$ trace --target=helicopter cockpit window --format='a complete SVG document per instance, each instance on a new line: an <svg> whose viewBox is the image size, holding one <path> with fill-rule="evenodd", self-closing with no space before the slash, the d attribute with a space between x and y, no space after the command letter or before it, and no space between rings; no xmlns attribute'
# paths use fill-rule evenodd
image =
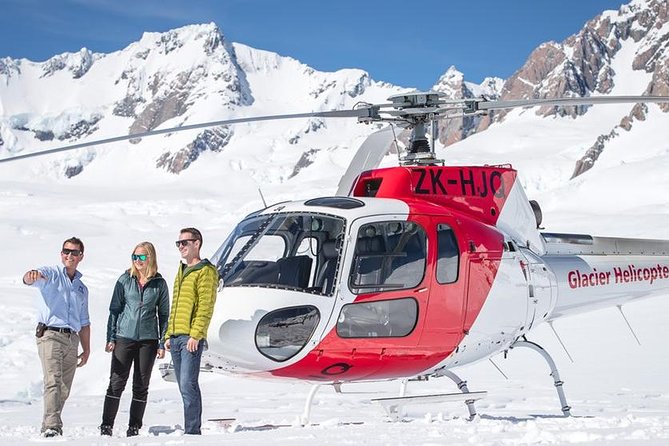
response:
<svg viewBox="0 0 669 446"><path fill-rule="evenodd" d="M363 225L359 230L356 242L355 253L350 279L350 287L357 294L383 291L388 290L413 288L421 282L424 275L426 259L426 235L424 229L415 222L399 221L386 221Z"/></svg>
<svg viewBox="0 0 669 446"><path fill-rule="evenodd" d="M280 258L285 250L286 246L284 239L278 236L268 236L263 238L253 245L246 256L248 260L259 261L267 260L274 261ZM249 240L251 236L246 236L238 238L233 247L231 253L234 256L239 253Z"/></svg>
<svg viewBox="0 0 669 446"><path fill-rule="evenodd" d="M437 281L443 284L456 282L458 277L459 263L459 251L456 238L451 227L445 224L439 224L437 228L437 241L438 255L436 273Z"/></svg>
<svg viewBox="0 0 669 446"><path fill-rule="evenodd" d="M303 213L273 213L275 214L254 215L241 222L212 258L226 287L243 286L257 286L289 289L317 294L331 295L334 290L334 281L340 256L339 247L343 238L345 223L343 218L331 215Z"/></svg>
<svg viewBox="0 0 669 446"><path fill-rule="evenodd" d="M294 356L303 348L311 337L320 319L320 314L316 307L308 305L296 307L285 308L273 311L265 315L258 324L255 338L257 348L262 354L275 361L284 361Z"/></svg>
<svg viewBox="0 0 669 446"><path fill-rule="evenodd" d="M412 332L417 322L418 310L418 305L415 299L411 298L398 299L348 304L342 308L337 324L337 333L341 338L398 337L406 336Z"/></svg>

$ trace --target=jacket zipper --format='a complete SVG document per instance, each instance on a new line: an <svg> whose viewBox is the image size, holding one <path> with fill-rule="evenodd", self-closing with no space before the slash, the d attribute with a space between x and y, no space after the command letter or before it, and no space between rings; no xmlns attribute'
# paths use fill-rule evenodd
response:
<svg viewBox="0 0 669 446"><path fill-rule="evenodd" d="M172 321L172 335L176 335L175 331L176 329L176 314L178 307L178 303L180 295L180 291L183 279L183 264L180 264L178 274L178 288L175 292L174 304L174 317Z"/></svg>
<svg viewBox="0 0 669 446"><path fill-rule="evenodd" d="M135 339L140 340L140 329L141 325L143 308L144 308L143 301L144 293L148 285L154 278L154 277L148 279L144 286L145 287L140 287L139 281L140 280L136 279L137 285L140 292L139 313L137 323L136 332L137 334Z"/></svg>
<svg viewBox="0 0 669 446"><path fill-rule="evenodd" d="M142 314L143 304L143 299L144 289L148 283L148 281L142 288L139 282L139 279L136 278L136 281L138 288L140 296L139 308L137 321L136 332L136 338L139 342L140 338L140 330Z"/></svg>

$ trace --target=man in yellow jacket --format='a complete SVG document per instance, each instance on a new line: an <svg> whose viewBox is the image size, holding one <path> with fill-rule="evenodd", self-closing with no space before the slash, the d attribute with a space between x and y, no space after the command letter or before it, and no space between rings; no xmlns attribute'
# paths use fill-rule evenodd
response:
<svg viewBox="0 0 669 446"><path fill-rule="evenodd" d="M184 405L184 434L201 435L202 401L198 380L202 353L205 348L207 331L213 312L219 279L217 270L208 260L200 258L200 249L202 245L202 236L199 230L192 228L185 228L180 231L179 239L176 243L182 258L174 283L173 298L165 339L165 347L171 354L177 381Z"/></svg>

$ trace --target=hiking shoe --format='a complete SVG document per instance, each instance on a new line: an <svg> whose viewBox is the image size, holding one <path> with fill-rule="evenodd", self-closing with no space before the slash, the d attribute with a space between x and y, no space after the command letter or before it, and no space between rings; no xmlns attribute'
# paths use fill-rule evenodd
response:
<svg viewBox="0 0 669 446"><path fill-rule="evenodd" d="M103 436L112 436L113 434L113 426L109 425L101 425L100 427L99 425L100 433Z"/></svg>
<svg viewBox="0 0 669 446"><path fill-rule="evenodd" d="M139 434L139 428L135 426L129 426L126 433L127 435L127 437L138 436Z"/></svg>
<svg viewBox="0 0 669 446"><path fill-rule="evenodd" d="M42 436L46 438L49 438L62 435L62 430L57 428L47 428L42 432Z"/></svg>

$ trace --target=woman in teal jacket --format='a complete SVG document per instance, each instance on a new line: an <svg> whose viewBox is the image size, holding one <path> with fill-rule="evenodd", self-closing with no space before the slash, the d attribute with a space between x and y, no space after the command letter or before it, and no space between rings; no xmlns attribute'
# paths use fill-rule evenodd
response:
<svg viewBox="0 0 669 446"><path fill-rule="evenodd" d="M131 268L122 274L117 281L111 300L107 329L107 342L105 350L112 353L110 380L105 399L100 430L102 435L112 435L114 422L119 406L121 395L128 379L131 368L134 364L133 381L133 392L127 436L138 436L145 410L151 373L156 358L163 359L165 352L162 341L167 327L170 304L167 284L158 271L155 248L150 242L142 242L135 247L131 256Z"/></svg>

